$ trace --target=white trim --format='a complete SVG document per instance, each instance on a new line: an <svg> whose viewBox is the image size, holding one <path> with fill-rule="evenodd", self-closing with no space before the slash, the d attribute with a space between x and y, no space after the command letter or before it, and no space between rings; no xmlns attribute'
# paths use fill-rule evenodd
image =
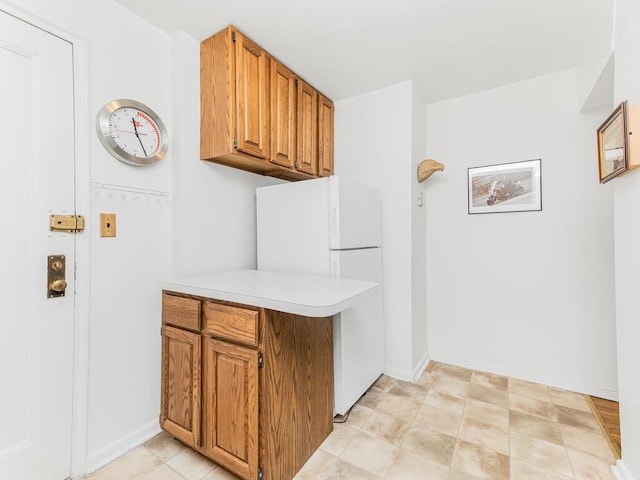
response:
<svg viewBox="0 0 640 480"><path fill-rule="evenodd" d="M89 313L90 300L89 296L90 250L90 191L89 187L90 177L89 163L80 160L90 158L90 148L89 141L90 135L88 79L89 75L88 49L86 41L21 9L0 0L0 10L68 42L72 45L73 58L74 134L75 180L76 209L78 213L85 216L85 232L77 234L75 238L76 272L74 318L73 402L70 471L73 478L78 478L84 473L86 460L88 403Z"/></svg>
<svg viewBox="0 0 640 480"><path fill-rule="evenodd" d="M634 480L624 463L620 458L616 463L616 465L612 466L611 469L614 475L617 480Z"/></svg>
<svg viewBox="0 0 640 480"><path fill-rule="evenodd" d="M412 371L403 369L398 369L387 366L385 366L384 370L384 374L397 379L409 382L415 383L421 376L430 360L428 354L425 354L422 358L418 364Z"/></svg>
<svg viewBox="0 0 640 480"><path fill-rule="evenodd" d="M418 381L422 375L426 368L430 360L428 353L425 353L424 355L413 372L413 381L414 383Z"/></svg>
<svg viewBox="0 0 640 480"><path fill-rule="evenodd" d="M559 382L558 379L546 376L511 368L506 368L465 359L444 356L437 359L438 362L450 364L474 370L482 371L529 381L567 390L577 392L611 400L618 401L618 391L596 386L573 381L563 382Z"/></svg>
<svg viewBox="0 0 640 480"><path fill-rule="evenodd" d="M384 374L397 379L409 382L413 382L413 372L408 370L392 368L385 366L384 370Z"/></svg>
<svg viewBox="0 0 640 480"><path fill-rule="evenodd" d="M158 419L152 421L135 431L110 444L91 454L87 457L86 468L86 473L90 473L95 471L129 451L139 446L156 435L161 431Z"/></svg>
<svg viewBox="0 0 640 480"><path fill-rule="evenodd" d="M77 213L85 216L85 232L76 235L76 291L74 345L74 383L71 472L72 478L80 478L85 471L86 464L88 432L89 348L91 241L92 224L91 217L90 162L81 161L90 158L90 136L89 89L89 59L87 42L85 40L71 39L73 45L75 120L75 148L76 160L75 167L76 177L75 181L76 207Z"/></svg>

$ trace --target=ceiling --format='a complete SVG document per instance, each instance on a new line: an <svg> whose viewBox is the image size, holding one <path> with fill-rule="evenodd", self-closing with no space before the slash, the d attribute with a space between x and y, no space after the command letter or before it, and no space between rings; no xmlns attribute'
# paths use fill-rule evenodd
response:
<svg viewBox="0 0 640 480"><path fill-rule="evenodd" d="M242 0L116 0L124 7L169 33L181 30L199 41L232 24L329 97L336 101L412 79L428 103L462 96L573 67L601 58L611 49L613 0Z"/></svg>

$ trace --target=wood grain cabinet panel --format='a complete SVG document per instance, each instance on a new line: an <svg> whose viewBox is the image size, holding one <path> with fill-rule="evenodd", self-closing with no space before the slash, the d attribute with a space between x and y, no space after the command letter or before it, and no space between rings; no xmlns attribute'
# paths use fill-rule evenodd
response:
<svg viewBox="0 0 640 480"><path fill-rule="evenodd" d="M258 352L253 350L210 338L204 338L204 363L203 370L205 453L212 459L243 478L258 478Z"/></svg>
<svg viewBox="0 0 640 480"><path fill-rule="evenodd" d="M198 300L164 293L162 299L162 319L163 323L192 330L200 330L200 314L201 302Z"/></svg>
<svg viewBox="0 0 640 480"><path fill-rule="evenodd" d="M194 296L184 296L184 305L199 304L201 331L195 332L167 325L166 320L181 324L180 312L189 319L193 314L193 308L178 308L172 316L163 317L162 340L161 428L245 480L291 480L333 429L333 321L332 317L312 318ZM170 305L180 305L180 294L164 292L163 298L172 297Z"/></svg>
<svg viewBox="0 0 640 480"><path fill-rule="evenodd" d="M236 56L236 89L238 112L238 126L237 149L263 159L268 159L269 154L268 147L268 128L269 124L268 107L269 98L267 69L268 63L266 52L239 32L235 33Z"/></svg>
<svg viewBox="0 0 640 480"><path fill-rule="evenodd" d="M312 175L317 175L317 106L318 92L302 80L298 80L297 101L297 161L296 168L300 171Z"/></svg>
<svg viewBox="0 0 640 480"><path fill-rule="evenodd" d="M328 176L333 175L334 169L334 106L332 101L323 95L319 95L318 100L318 176Z"/></svg>
<svg viewBox="0 0 640 480"><path fill-rule="evenodd" d="M206 160L265 175L291 180L303 180L331 174L333 170L333 111L319 110L318 97L327 100L320 106L328 106L330 101L283 64L231 25L224 30L203 41L200 46L201 72L200 80L201 96L201 122L200 159ZM319 141L323 164L318 171ZM317 129L320 121L323 130Z"/></svg>
<svg viewBox="0 0 640 480"><path fill-rule="evenodd" d="M211 302L205 302L203 331L208 334L221 338L253 346L258 346L258 311L250 309L237 307Z"/></svg>
<svg viewBox="0 0 640 480"><path fill-rule="evenodd" d="M200 443L201 397L200 385L201 377L201 338L199 334L168 326L162 328L162 386L161 427L183 442L191 446L198 447Z"/></svg>
<svg viewBox="0 0 640 480"><path fill-rule="evenodd" d="M290 168L294 168L296 155L296 77L294 73L278 61L272 58L270 63L271 135L271 162Z"/></svg>

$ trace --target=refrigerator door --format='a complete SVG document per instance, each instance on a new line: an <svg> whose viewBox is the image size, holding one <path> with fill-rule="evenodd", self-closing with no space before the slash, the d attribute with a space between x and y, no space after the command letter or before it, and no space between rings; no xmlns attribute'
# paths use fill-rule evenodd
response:
<svg viewBox="0 0 640 480"><path fill-rule="evenodd" d="M361 302L342 312L334 317L334 385L335 395L334 412L343 415L357 401L383 372L384 366L384 335L382 293L382 256L381 248L359 249L361 250L331 251L332 276L375 281L381 285L378 293L369 296Z"/></svg>
<svg viewBox="0 0 640 480"><path fill-rule="evenodd" d="M380 197L377 191L372 188L360 184L346 178L335 175L329 178L330 204L330 249L346 249L381 246L381 226Z"/></svg>
<svg viewBox="0 0 640 480"><path fill-rule="evenodd" d="M262 270L329 275L329 196L328 177L260 188L256 189L257 229L257 269Z"/></svg>

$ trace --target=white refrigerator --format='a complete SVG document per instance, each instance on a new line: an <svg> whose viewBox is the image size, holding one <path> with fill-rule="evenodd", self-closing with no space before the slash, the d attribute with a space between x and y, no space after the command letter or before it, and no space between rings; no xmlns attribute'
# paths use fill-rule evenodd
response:
<svg viewBox="0 0 640 480"><path fill-rule="evenodd" d="M359 303L334 317L334 371L335 413L344 415L384 370L383 308L382 301L382 265L380 197L375 190L345 178L335 176L259 188L256 192L257 202L257 264L259 270L305 273L373 281L381 285L377 293L366 297Z"/></svg>

